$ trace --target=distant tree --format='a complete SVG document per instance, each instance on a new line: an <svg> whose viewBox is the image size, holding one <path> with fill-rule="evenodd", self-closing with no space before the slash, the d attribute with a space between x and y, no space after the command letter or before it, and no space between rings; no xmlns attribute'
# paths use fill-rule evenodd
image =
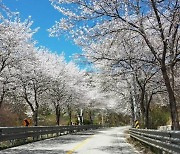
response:
<svg viewBox="0 0 180 154"><path fill-rule="evenodd" d="M21 96L24 100L29 106L33 114L33 121L35 126L39 125L38 124L38 114L39 104L42 103L42 99L44 94L47 89L49 81L46 75L43 71L45 71L41 68L42 64L40 64L45 62L41 61L41 58L39 54L36 54L37 51L35 49L35 52L32 52L29 58L29 60L23 62L16 71L17 84L19 85L17 89L17 91L20 98Z"/></svg>
<svg viewBox="0 0 180 154"><path fill-rule="evenodd" d="M55 110L56 116L56 124L59 125L60 125L60 117L65 105L65 101L67 93L66 88L65 75L64 71L65 67L65 64L61 57L60 56L58 60L58 57L55 66L54 64L55 68L51 68L56 72L51 72L53 76L53 78L51 78L50 85L49 85L47 93L50 101L52 103ZM53 60L52 58L51 60Z"/></svg>

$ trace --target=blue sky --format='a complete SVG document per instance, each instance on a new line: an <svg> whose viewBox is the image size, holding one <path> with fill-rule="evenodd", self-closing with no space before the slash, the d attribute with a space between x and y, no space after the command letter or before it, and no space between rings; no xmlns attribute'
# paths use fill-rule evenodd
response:
<svg viewBox="0 0 180 154"><path fill-rule="evenodd" d="M35 28L40 27L39 31L34 35L34 39L38 41L38 46L44 46L51 50L53 52L60 54L64 51L65 55L66 61L70 61L72 59L71 56L75 53L79 53L82 51L81 50L78 46L74 45L72 40L69 40L63 36L60 38L49 37L49 33L48 33L47 29L52 27L55 23L55 21L57 21L62 17L60 13L52 7L49 1L50 0L3 0L3 2L11 11L15 11L20 13L20 16L22 20L27 19L30 15L34 22L32 28Z"/></svg>

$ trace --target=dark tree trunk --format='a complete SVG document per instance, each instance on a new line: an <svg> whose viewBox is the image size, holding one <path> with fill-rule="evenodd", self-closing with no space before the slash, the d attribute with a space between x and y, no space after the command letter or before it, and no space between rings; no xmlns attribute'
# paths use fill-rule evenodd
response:
<svg viewBox="0 0 180 154"><path fill-rule="evenodd" d="M56 123L59 127L60 123L60 112L61 114L60 110L61 112L60 107L58 104L56 107Z"/></svg>
<svg viewBox="0 0 180 154"><path fill-rule="evenodd" d="M145 119L145 128L149 129L149 110L146 110Z"/></svg>
<svg viewBox="0 0 180 154"><path fill-rule="evenodd" d="M72 125L72 114L70 110L69 115L69 125Z"/></svg>
<svg viewBox="0 0 180 154"><path fill-rule="evenodd" d="M137 82L139 86L141 91L140 96L140 105L141 117L140 117L142 125L140 126L143 127L144 127L145 123L145 105L144 101L145 97L145 94L146 90L145 92L146 84L145 83L141 83L138 78L136 73L136 77L134 78L136 78L136 82Z"/></svg>
<svg viewBox="0 0 180 154"><path fill-rule="evenodd" d="M131 125L134 126L135 118L134 108L134 104L131 90L130 91L130 97L131 111L131 119L132 117L131 121Z"/></svg>
<svg viewBox="0 0 180 154"><path fill-rule="evenodd" d="M145 91L144 87L141 91L140 105L141 114L142 124L145 125L145 110L144 99L145 95Z"/></svg>
<svg viewBox="0 0 180 154"><path fill-rule="evenodd" d="M34 89L35 97L34 95L35 106L35 110L34 123L35 126L38 126L38 113L39 107L37 93L37 89L34 83Z"/></svg>
<svg viewBox="0 0 180 154"><path fill-rule="evenodd" d="M37 109L33 112L33 116L34 126L38 126L38 109Z"/></svg>
<svg viewBox="0 0 180 154"><path fill-rule="evenodd" d="M2 102L0 100L0 110L2 106Z"/></svg>
<svg viewBox="0 0 180 154"><path fill-rule="evenodd" d="M69 125L72 125L72 113L71 106L69 104L67 107L69 119Z"/></svg>
<svg viewBox="0 0 180 154"><path fill-rule="evenodd" d="M2 106L5 94L5 88L3 83L3 89L2 94L0 98L0 109Z"/></svg>
<svg viewBox="0 0 180 154"><path fill-rule="evenodd" d="M179 130L180 127L179 126L178 112L177 109L176 101L174 92L171 86L169 77L167 73L167 70L165 64L162 64L161 70L163 75L163 78L165 82L165 86L166 86L169 98L170 112L171 113L172 127L173 130Z"/></svg>
<svg viewBox="0 0 180 154"><path fill-rule="evenodd" d="M152 100L153 92L148 98L148 94L146 92L145 98L146 96L145 103L146 101L146 105L145 110L146 108L145 113L145 128L149 129L150 128L149 123L149 114L150 108L150 104Z"/></svg>
<svg viewBox="0 0 180 154"><path fill-rule="evenodd" d="M89 113L90 124L93 124L92 112L90 108Z"/></svg>
<svg viewBox="0 0 180 154"><path fill-rule="evenodd" d="M83 125L83 117L84 116L80 115L80 125Z"/></svg>

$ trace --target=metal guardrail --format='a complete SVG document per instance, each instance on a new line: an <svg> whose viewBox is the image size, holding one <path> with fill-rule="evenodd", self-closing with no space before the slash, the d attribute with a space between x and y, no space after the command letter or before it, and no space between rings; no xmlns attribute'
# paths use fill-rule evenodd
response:
<svg viewBox="0 0 180 154"><path fill-rule="evenodd" d="M86 130L91 129L96 129L100 127L101 126L95 125L83 125L81 126L47 126L43 126L25 127L0 127L0 142L13 140L20 139L25 139L29 137L38 138L39 138L43 135L56 134L54 135L58 136L65 133L65 134L73 132Z"/></svg>
<svg viewBox="0 0 180 154"><path fill-rule="evenodd" d="M134 138L151 146L166 152L170 153L175 154L175 153L180 154L180 131L163 131L157 130L139 129L138 129L133 128L129 129L130 136Z"/></svg>

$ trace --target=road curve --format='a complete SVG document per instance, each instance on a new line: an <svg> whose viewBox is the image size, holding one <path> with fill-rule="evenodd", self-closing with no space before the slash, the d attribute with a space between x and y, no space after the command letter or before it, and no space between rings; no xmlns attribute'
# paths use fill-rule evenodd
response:
<svg viewBox="0 0 180 154"><path fill-rule="evenodd" d="M124 131L128 129L128 127L115 127L111 128L108 128L95 130L80 132L74 134L70 134L54 138L36 142L4 150L0 151L0 154L75 154L73 153L80 154L136 154L138 153L131 145L126 142L125 135Z"/></svg>

